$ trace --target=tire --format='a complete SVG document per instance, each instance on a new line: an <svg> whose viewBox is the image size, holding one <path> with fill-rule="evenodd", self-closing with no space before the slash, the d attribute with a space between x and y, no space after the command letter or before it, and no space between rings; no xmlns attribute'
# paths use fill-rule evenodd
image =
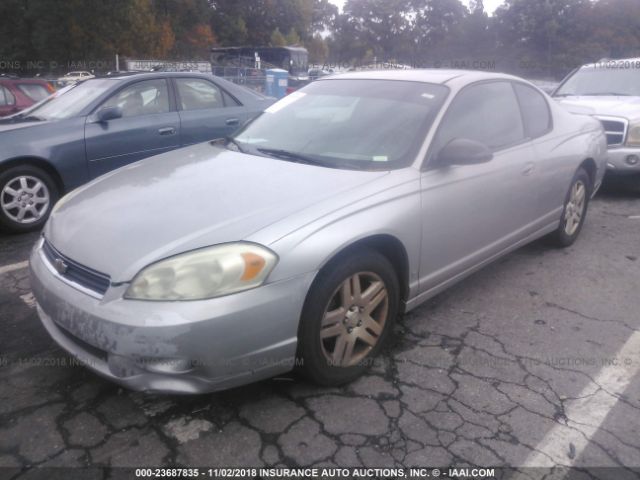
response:
<svg viewBox="0 0 640 480"><path fill-rule="evenodd" d="M548 238L553 245L561 248L565 248L573 244L579 236L585 221L592 189L591 181L587 172L581 167L573 177L571 184L566 196L562 215L558 229L550 234Z"/></svg>
<svg viewBox="0 0 640 480"><path fill-rule="evenodd" d="M317 384L329 386L350 382L366 371L389 337L399 308L400 291L397 275L394 268L387 258L373 250L364 249L355 253L340 257L323 268L313 283L304 305L298 334L298 359L302 373ZM359 285L362 296L357 295L355 285Z"/></svg>
<svg viewBox="0 0 640 480"><path fill-rule="evenodd" d="M0 230L11 233L23 233L39 229L43 226L59 196L59 191L54 181L49 174L37 167L29 165L23 165L10 168L0 173Z"/></svg>

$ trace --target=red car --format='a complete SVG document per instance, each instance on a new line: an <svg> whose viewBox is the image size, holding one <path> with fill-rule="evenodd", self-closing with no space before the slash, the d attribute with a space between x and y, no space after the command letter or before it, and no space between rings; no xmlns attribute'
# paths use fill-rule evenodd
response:
<svg viewBox="0 0 640 480"><path fill-rule="evenodd" d="M54 91L53 87L46 81L38 79L28 79L0 77L0 117L13 114L28 107L52 94Z"/></svg>

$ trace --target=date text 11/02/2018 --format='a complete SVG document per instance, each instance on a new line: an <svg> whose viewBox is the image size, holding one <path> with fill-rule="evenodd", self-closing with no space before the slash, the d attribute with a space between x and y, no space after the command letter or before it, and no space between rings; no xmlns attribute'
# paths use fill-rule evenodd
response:
<svg viewBox="0 0 640 480"><path fill-rule="evenodd" d="M458 478L490 478L495 477L495 468L428 468L424 467L416 468L251 468L140 468L135 470L135 477L142 478L176 477L191 478L204 477L224 479L253 477L268 478L316 478L320 479L329 478L359 477L364 478L437 478L441 477Z"/></svg>

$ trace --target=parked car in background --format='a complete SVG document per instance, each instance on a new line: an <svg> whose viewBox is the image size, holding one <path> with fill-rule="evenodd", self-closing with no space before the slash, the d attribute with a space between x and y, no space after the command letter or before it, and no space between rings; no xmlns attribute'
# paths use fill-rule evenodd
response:
<svg viewBox="0 0 640 480"><path fill-rule="evenodd" d="M15 233L40 228L60 195L111 170L147 157L188 145L229 135L268 106L275 100L224 80L205 74L164 72L87 80L25 112L0 121L0 227Z"/></svg>
<svg viewBox="0 0 640 480"><path fill-rule="evenodd" d="M575 112L590 114L600 120L606 132L608 147L608 173L616 175L640 175L640 58L631 58L618 60L604 60L578 68L566 77L553 95L559 102Z"/></svg>
<svg viewBox="0 0 640 480"><path fill-rule="evenodd" d="M557 89L559 85L558 81L539 79L529 79L527 80L546 93L550 95Z"/></svg>
<svg viewBox="0 0 640 480"><path fill-rule="evenodd" d="M0 77L0 117L11 115L31 106L50 95L55 91L49 82L39 79L32 79L12 77Z"/></svg>
<svg viewBox="0 0 640 480"><path fill-rule="evenodd" d="M333 70L327 70L319 68L310 68L308 71L308 75L310 80L316 80L322 77L330 75L334 73Z"/></svg>
<svg viewBox="0 0 640 480"><path fill-rule="evenodd" d="M481 72L408 70L356 73L324 77L279 101L225 142L209 142L157 156L108 174L64 197L55 208L30 258L31 284L43 324L55 341L94 371L131 389L197 393L227 388L285 372L297 364L318 384L337 385L354 379L369 366L393 330L394 319L497 258L546 234L560 247L574 243L584 225L589 199L599 186L605 169L606 141L600 122L588 116L571 114L530 83L511 76Z"/></svg>
<svg viewBox="0 0 640 480"><path fill-rule="evenodd" d="M85 71L72 71L59 78L58 77L58 82L64 84L68 84L87 80L96 77L92 73Z"/></svg>

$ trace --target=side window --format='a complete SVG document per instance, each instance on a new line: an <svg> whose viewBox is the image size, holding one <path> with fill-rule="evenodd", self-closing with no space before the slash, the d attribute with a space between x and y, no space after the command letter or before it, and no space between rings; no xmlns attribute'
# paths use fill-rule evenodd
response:
<svg viewBox="0 0 640 480"><path fill-rule="evenodd" d="M437 135L436 144L438 150L455 138L464 138L480 142L495 150L524 140L525 136L518 102L511 84L507 82L492 82L473 85L462 90L453 101L444 118Z"/></svg>
<svg viewBox="0 0 640 480"><path fill-rule="evenodd" d="M15 98L13 94L6 88L4 86L0 86L0 105L4 106L5 105L14 105L15 103Z"/></svg>
<svg viewBox="0 0 640 480"><path fill-rule="evenodd" d="M209 81L192 78L177 78L176 83L179 100L179 104L182 110L195 110L219 108L224 108L224 103L222 93L219 88Z"/></svg>
<svg viewBox="0 0 640 480"><path fill-rule="evenodd" d="M37 84L17 84L18 88L26 95L33 100L37 102L46 98L51 94L48 91L43 85Z"/></svg>
<svg viewBox="0 0 640 480"><path fill-rule="evenodd" d="M551 118L548 104L543 95L533 88L523 84L515 83L514 88L519 101L523 116L526 135L531 138L535 138L540 136L547 132L551 126Z"/></svg>
<svg viewBox="0 0 640 480"><path fill-rule="evenodd" d="M156 79L138 82L125 88L113 96L102 105L105 107L120 106L123 111L123 117L130 117L161 113L165 113L170 112L167 82L163 79Z"/></svg>
<svg viewBox="0 0 640 480"><path fill-rule="evenodd" d="M230 107L241 106L241 104L227 93L223 89L222 92L224 99L224 103L226 107Z"/></svg>

